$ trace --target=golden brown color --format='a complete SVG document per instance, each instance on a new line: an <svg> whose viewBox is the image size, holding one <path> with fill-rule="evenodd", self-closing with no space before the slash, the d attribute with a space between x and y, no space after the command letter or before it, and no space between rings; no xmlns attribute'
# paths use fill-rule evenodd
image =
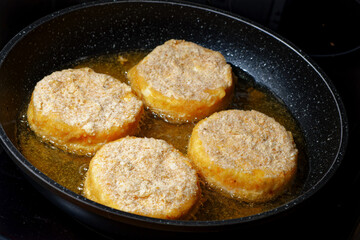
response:
<svg viewBox="0 0 360 240"><path fill-rule="evenodd" d="M127 73L132 87L137 94L152 111L169 122L180 123L199 120L217 111L226 107L231 99L234 87L234 81L231 67L220 53L183 40L170 40L157 47Z"/></svg>
<svg viewBox="0 0 360 240"><path fill-rule="evenodd" d="M192 167L187 158L172 146L163 140L151 138L144 138L127 137L105 144L95 155L90 163L84 186L84 195L90 199L100 203L123 211L151 217L169 219L175 219L184 218L196 208L200 195L200 188L196 172Z"/></svg>
<svg viewBox="0 0 360 240"><path fill-rule="evenodd" d="M247 203L211 187L207 184L200 184L202 192L201 205L198 211L191 215L190 220L207 221L245 217L274 209L291 201L302 193L304 183L307 178L308 166L305 154L305 145L302 133L287 108L272 95L261 88L256 88L248 81L239 81L230 107L240 109L256 109L270 116L276 117L276 120L292 132L299 151L298 168L295 180L286 193L278 197L273 201L269 201L262 203ZM25 109L21 109L17 123L17 136L21 152L34 166L56 182L76 193L83 194L83 187L84 177L91 159L89 156L81 156L66 153L57 148L51 148L39 140L28 127L26 114L27 106L23 105ZM171 144L186 154L188 142L195 123L179 124L171 124L154 117L149 111L145 111L140 130L136 136L160 138ZM108 74L123 82L127 81L125 73L149 53L136 51L134 52L118 53L87 58L73 64L74 68L90 67L96 72ZM128 59L124 65L119 64L119 57Z"/></svg>
<svg viewBox="0 0 360 240"><path fill-rule="evenodd" d="M108 75L96 73L91 68L83 68L79 69L69 69L55 72L43 78L36 86L32 94L31 100L28 107L27 114L29 124L32 130L46 141L52 143L61 149L79 154L93 154L105 143L136 132L143 112L143 104L132 92L130 87L114 78Z"/></svg>
<svg viewBox="0 0 360 240"><path fill-rule="evenodd" d="M228 110L216 113L198 123L193 130L189 143L188 154L197 168L206 181L215 186L228 192L232 195L240 198L245 201L252 202L261 202L269 200L284 192L294 178L297 166L297 151L291 133L273 119L257 111Z"/></svg>

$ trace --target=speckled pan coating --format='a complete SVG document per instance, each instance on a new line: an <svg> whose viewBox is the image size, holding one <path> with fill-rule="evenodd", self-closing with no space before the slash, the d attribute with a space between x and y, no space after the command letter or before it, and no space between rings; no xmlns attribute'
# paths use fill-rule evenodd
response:
<svg viewBox="0 0 360 240"><path fill-rule="evenodd" d="M256 223L289 209L311 196L323 186L338 168L345 152L348 134L348 126L344 107L338 94L330 80L312 61L293 45L277 35L237 16L199 6L193 6L186 3L178 3L159 1L142 1L108 2L102 1L98 3L88 3L55 13L32 24L15 36L0 54L0 119L1 123L0 134L3 144L14 160L44 194L63 209L78 219L91 226L113 234L120 234L131 229L135 233L154 233L154 229L170 231L211 231L235 226L239 228L246 223ZM27 102L27 96L38 80L74 60L91 55L108 53L136 49L151 49L171 38L185 39L222 53L238 75L243 73L259 84L271 90L289 109L301 127L306 141L309 166L309 172L301 195L285 205L264 213L248 217L224 221L196 222L155 220L118 211L98 205L64 188L45 176L25 159L16 148L15 125L22 103ZM134 231L137 226L151 231Z"/></svg>

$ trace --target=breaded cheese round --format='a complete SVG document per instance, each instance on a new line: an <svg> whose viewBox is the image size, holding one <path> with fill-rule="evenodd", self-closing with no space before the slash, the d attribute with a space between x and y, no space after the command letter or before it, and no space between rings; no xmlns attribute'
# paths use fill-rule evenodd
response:
<svg viewBox="0 0 360 240"><path fill-rule="evenodd" d="M263 202L272 199L285 191L292 181L295 175L297 167L297 150L291 133L286 130L283 126L270 117L258 111L228 110L216 113L207 118L202 120L194 127L190 140L188 148L188 155L205 180L214 186L229 193L233 196L238 197L247 202Z"/></svg>
<svg viewBox="0 0 360 240"><path fill-rule="evenodd" d="M93 154L105 143L136 132L143 112L143 104L132 91L129 86L108 75L97 73L89 68L82 68L80 69L68 69L55 72L45 77L37 83L32 94L31 100L28 106L27 114L28 122L31 128L38 136L64 150L82 155L88 154Z"/></svg>
<svg viewBox="0 0 360 240"><path fill-rule="evenodd" d="M157 218L168 219L175 219L184 218L196 208L200 195L200 189L197 174L190 163L188 158L179 151L165 141L152 138L146 138L126 137L104 145L95 155L91 160L84 184L84 194L87 198L107 206L124 211L140 215Z"/></svg>
<svg viewBox="0 0 360 240"><path fill-rule="evenodd" d="M142 99L147 107L155 113L170 122L180 123L199 120L213 113L226 107L229 102L230 102L234 87L234 80L231 66L227 64L223 55L219 52L208 49L191 42L180 40L169 40L162 45L158 46L129 71L127 75L134 90Z"/></svg>

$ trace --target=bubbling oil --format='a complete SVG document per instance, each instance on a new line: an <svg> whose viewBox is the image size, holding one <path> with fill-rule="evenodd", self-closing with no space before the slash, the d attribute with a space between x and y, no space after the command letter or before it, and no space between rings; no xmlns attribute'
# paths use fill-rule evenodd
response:
<svg viewBox="0 0 360 240"><path fill-rule="evenodd" d="M304 142L300 129L285 106L269 92L248 79L239 75L232 102L228 108L248 110L253 109L264 113L274 118L288 130L292 132L296 144L299 151L298 164L298 171L294 183L289 190L274 200L264 203L246 203L208 185L205 181L201 181L202 193L201 205L198 211L194 213L190 220L204 221L229 219L249 216L275 208L295 198L300 194L307 170ZM26 107L23 108L17 126L17 138L20 151L33 165L53 180L79 195L83 195L83 183L91 157L67 153L48 143L43 142L41 138L35 135L28 126L26 114ZM158 116L146 110L137 137L151 137L165 140L185 154L190 136L195 123L191 122L183 124L174 124L166 122ZM110 54L86 58L70 64L63 68L73 68L90 67L96 72L110 75L125 83L129 84L126 74L128 70L143 58L148 53L144 51L133 51L124 53Z"/></svg>

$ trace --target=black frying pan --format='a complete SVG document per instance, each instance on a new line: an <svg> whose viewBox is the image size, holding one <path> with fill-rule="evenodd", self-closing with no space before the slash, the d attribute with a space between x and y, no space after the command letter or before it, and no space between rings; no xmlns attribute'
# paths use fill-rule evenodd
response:
<svg viewBox="0 0 360 240"><path fill-rule="evenodd" d="M319 190L336 171L344 154L348 135L348 125L343 105L332 83L316 65L296 47L277 35L255 24L236 16L213 9L187 3L156 1L135 1L113 2L101 2L84 4L55 13L32 24L16 35L0 53L0 119L1 123L0 136L4 148L34 186L59 207L83 223L97 230L114 235L130 232L146 234L152 233L197 232L216 231L231 228L239 229L245 226L262 222L283 213L299 204ZM46 176L36 168L18 151L15 134L15 128L21 107L38 80L63 66L80 58L94 55L139 49L149 50L171 38L188 40L222 53L231 64L253 78L257 83L268 89L286 105L298 123L304 135L307 151L309 168L301 194L293 200L272 210L248 217L219 221L184 221L155 219L122 212L93 202L68 190Z"/></svg>

